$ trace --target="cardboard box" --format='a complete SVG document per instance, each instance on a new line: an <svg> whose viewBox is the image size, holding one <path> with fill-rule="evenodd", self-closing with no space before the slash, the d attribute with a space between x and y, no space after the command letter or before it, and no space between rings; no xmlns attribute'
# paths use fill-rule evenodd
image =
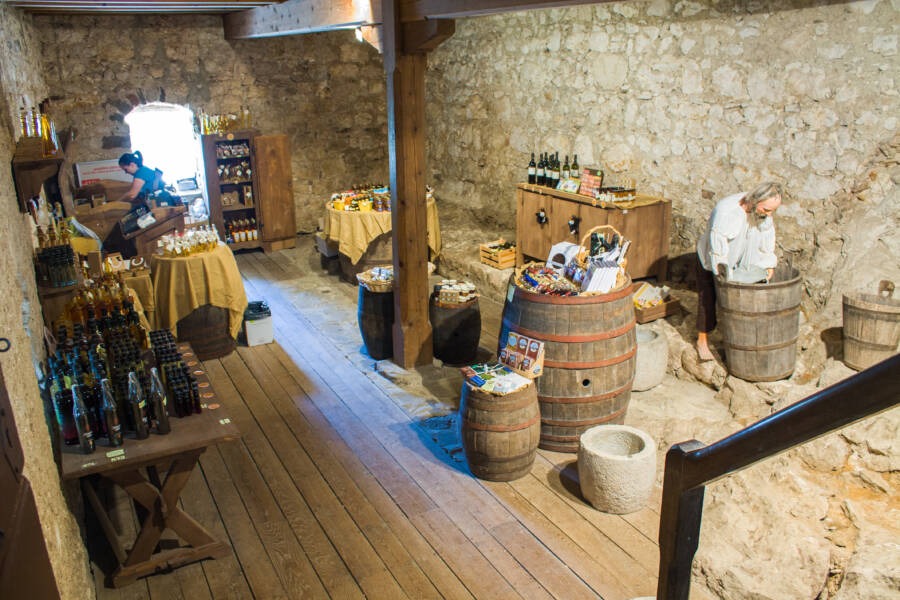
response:
<svg viewBox="0 0 900 600"><path fill-rule="evenodd" d="M265 317L260 319L244 321L245 334L248 346L254 346L272 343L274 338L274 334L272 321L272 317Z"/></svg>

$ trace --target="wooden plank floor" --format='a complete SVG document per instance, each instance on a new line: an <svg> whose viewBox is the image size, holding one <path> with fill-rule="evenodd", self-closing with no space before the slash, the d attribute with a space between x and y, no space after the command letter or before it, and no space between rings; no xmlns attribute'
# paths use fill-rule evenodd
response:
<svg viewBox="0 0 900 600"><path fill-rule="evenodd" d="M252 253L237 256L249 299L266 299L272 307L276 344L240 348L227 357L203 363L222 405L242 433L242 440L208 449L182 496L183 507L235 551L228 558L206 561L146 578L118 591L103 586L103 572L111 569L111 558L95 522L87 519L98 599L297 598L485 598L627 599L655 594L659 490L648 509L619 517L595 511L580 498L573 455L540 451L530 475L511 483L482 482L470 475L461 456L453 422L460 380L458 370L433 367L423 370L425 396L382 375L362 351L356 320L356 288L322 272L309 239L300 238L300 248L268 254ZM117 505L117 523L124 537L133 536L137 524L122 493L109 489L109 501ZM482 302L485 336L496 338L499 307Z"/></svg>

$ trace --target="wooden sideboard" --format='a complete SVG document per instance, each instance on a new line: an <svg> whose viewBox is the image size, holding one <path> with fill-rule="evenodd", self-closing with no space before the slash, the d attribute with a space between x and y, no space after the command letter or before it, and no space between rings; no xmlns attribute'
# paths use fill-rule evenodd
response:
<svg viewBox="0 0 900 600"><path fill-rule="evenodd" d="M659 283L667 277L667 261L670 242L671 202L665 199L639 195L631 202L614 205L593 204L589 197L529 184L518 184L516 192L516 267L522 266L528 258L544 262L552 246L562 241L580 243L585 233L595 226L610 225L631 242L627 257L627 272L634 279L655 277ZM577 235L571 234L568 223L572 216L580 219ZM536 215L542 208L548 221L539 225Z"/></svg>

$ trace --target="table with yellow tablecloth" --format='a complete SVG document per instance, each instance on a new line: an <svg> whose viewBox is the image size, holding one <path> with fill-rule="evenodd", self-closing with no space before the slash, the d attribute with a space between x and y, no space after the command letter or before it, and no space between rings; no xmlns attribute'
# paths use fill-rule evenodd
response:
<svg viewBox="0 0 900 600"><path fill-rule="evenodd" d="M229 313L229 331L232 337L236 337L241 327L244 312L248 303L240 273L231 250L226 244L220 243L215 249L184 257L153 256L151 260L151 268L156 308L156 327L167 328L177 335L176 324L195 310L206 305L226 309Z"/></svg>
<svg viewBox="0 0 900 600"><path fill-rule="evenodd" d="M156 329L156 303L149 269L143 268L135 271L127 271L123 279L124 285L135 293L141 304L148 323L151 330Z"/></svg>
<svg viewBox="0 0 900 600"><path fill-rule="evenodd" d="M326 205L326 214L324 225L325 238L337 243L339 252L349 258L355 265L365 253L371 242L381 235L392 231L391 211L344 211L334 210L330 201ZM440 254L441 246L441 237L436 204L433 198L428 198L426 204L427 241L431 259Z"/></svg>

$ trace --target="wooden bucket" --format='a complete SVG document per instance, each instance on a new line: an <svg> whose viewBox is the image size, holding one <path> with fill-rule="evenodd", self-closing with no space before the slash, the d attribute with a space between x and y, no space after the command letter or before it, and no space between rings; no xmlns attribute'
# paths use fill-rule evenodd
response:
<svg viewBox="0 0 900 600"><path fill-rule="evenodd" d="M893 299L894 283L887 281L881 281L878 294L852 294L843 296L843 343L844 361L847 366L857 370L863 370L896 354L900 340L900 299Z"/></svg>
<svg viewBox="0 0 900 600"><path fill-rule="evenodd" d="M236 346L236 340L230 336L229 313L228 309L207 305L199 307L177 322L177 338L179 342L186 342L190 343L198 359L203 360L222 357L232 352Z"/></svg>
<svg viewBox="0 0 900 600"><path fill-rule="evenodd" d="M796 358L796 346L799 330L799 309L801 297L801 279L797 270L790 267L777 269L770 283L752 284L716 281L718 319L723 333L728 373L747 381L774 381L790 377L794 370Z"/></svg>
<svg viewBox="0 0 900 600"><path fill-rule="evenodd" d="M444 303L439 301L436 294L432 292L429 303L429 316L432 327L433 347L433 356L446 363L456 365L473 362L477 354L481 330L481 316L477 298L461 303Z"/></svg>
<svg viewBox="0 0 900 600"><path fill-rule="evenodd" d="M528 474L534 462L540 434L540 415L535 388L533 384L505 395L497 395L484 391L464 381L460 401L460 436L470 471L478 478L493 481L512 481Z"/></svg>
<svg viewBox="0 0 900 600"><path fill-rule="evenodd" d="M379 291L371 291L363 285L359 285L358 306L358 322L362 338L369 356L374 359L379 360L391 358L393 354L392 332L394 320L393 290Z"/></svg>
<svg viewBox="0 0 900 600"><path fill-rule="evenodd" d="M542 422L540 445L541 449L577 453L581 434L592 426L609 423L623 424L635 374L636 350L635 317L632 296L632 285L629 277L624 285L606 294L572 296L568 297L539 294L524 290L511 282L503 312L499 345L504 346L511 331L545 342L544 369L536 384Z"/></svg>

